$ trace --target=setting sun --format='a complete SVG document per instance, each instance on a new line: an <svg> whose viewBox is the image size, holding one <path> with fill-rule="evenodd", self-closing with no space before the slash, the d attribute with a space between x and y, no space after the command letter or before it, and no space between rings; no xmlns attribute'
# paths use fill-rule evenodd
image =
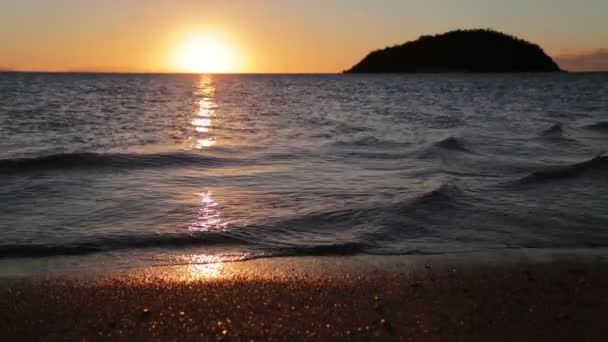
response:
<svg viewBox="0 0 608 342"><path fill-rule="evenodd" d="M198 73L231 73L240 71L235 50L231 46L227 40L217 35L205 34L193 35L187 38L176 50L174 60L175 68L183 72Z"/></svg>

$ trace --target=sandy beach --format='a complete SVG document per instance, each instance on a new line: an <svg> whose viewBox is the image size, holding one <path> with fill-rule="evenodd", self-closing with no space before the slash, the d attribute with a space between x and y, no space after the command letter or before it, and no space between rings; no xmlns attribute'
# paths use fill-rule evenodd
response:
<svg viewBox="0 0 608 342"><path fill-rule="evenodd" d="M0 340L20 340L305 340L515 341L527 340L576 341L603 341L607 332L608 280L605 254L597 253L583 257L570 255L545 257L538 254L532 259L519 252L498 254L491 258L483 258L479 255L450 257L362 257L320 257L263 259L236 263L159 267L116 274L76 277L61 276L5 280L0 291Z"/></svg>

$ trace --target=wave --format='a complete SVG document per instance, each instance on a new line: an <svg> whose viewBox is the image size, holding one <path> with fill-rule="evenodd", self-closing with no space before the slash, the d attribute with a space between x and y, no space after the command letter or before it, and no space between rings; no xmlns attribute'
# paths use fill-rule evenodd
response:
<svg viewBox="0 0 608 342"><path fill-rule="evenodd" d="M297 236L313 239L315 233L327 239L340 239L344 236L351 236L351 232L356 232L356 242L361 245L356 248L367 248L371 246L376 246L376 242L392 240L398 237L407 238L422 238L429 235L427 223L438 218L437 212L456 208L463 199L463 191L454 184L445 183L430 191L405 198L398 199L394 202L339 210L329 211L306 215L279 222L274 226ZM286 240L292 236L280 236L280 233L273 232L273 239Z"/></svg>
<svg viewBox="0 0 608 342"><path fill-rule="evenodd" d="M0 258L37 258L61 256L74 256L133 249L168 248L206 247L215 246L237 246L241 249L248 247L257 252L250 255L279 256L333 255L355 255L363 252L371 246L363 242L347 242L308 244L296 244L289 246L274 244L270 241L267 245L257 244L250 240L227 233L218 233L207 232L195 235L185 234L180 235L176 234L141 236L104 237L93 240L75 242L62 245L22 244L6 245L0 245Z"/></svg>
<svg viewBox="0 0 608 342"><path fill-rule="evenodd" d="M570 178L574 178L586 175L587 174L599 171L603 172L608 171L608 156L598 156L590 160L583 162L560 167L555 167L543 170L537 171L517 181L517 183L530 184L539 183L559 179Z"/></svg>
<svg viewBox="0 0 608 342"><path fill-rule="evenodd" d="M563 136L564 132L562 127L561 124L557 123L540 133L541 136L546 137L559 137Z"/></svg>
<svg viewBox="0 0 608 342"><path fill-rule="evenodd" d="M405 142L400 142L392 140L386 139L370 136L358 138L355 139L339 140L331 143L331 145L338 146L348 146L381 147L399 147L408 146L412 144Z"/></svg>
<svg viewBox="0 0 608 342"><path fill-rule="evenodd" d="M188 247L200 245L245 245L249 244L246 240L226 234L205 232L204 234L190 235L192 234L173 234L138 236L124 236L104 237L82 241L74 242L62 245L43 244L26 244L0 245L0 258L33 257L42 257L76 255L83 255L96 253L129 249L138 249L168 247Z"/></svg>
<svg viewBox="0 0 608 342"><path fill-rule="evenodd" d="M284 248L275 248L272 252L272 256L317 256L340 255L353 255L360 254L368 250L372 246L362 242L346 242L344 243L323 244L315 245L286 247Z"/></svg>
<svg viewBox="0 0 608 342"><path fill-rule="evenodd" d="M432 146L437 147L446 150L457 151L462 152L466 152L470 153L471 151L465 147L461 141L454 137L449 137L436 143Z"/></svg>
<svg viewBox="0 0 608 342"><path fill-rule="evenodd" d="M474 152L464 146L464 144L461 140L451 136L445 139L432 143L430 146L428 145L417 152L418 157L423 159L430 158L440 158L449 157L453 155L457 155L459 156L467 154L475 154Z"/></svg>
<svg viewBox="0 0 608 342"><path fill-rule="evenodd" d="M411 209L417 209L423 206L433 206L447 203L451 203L456 197L461 195L462 191L456 185L445 183L437 188L421 195L407 202L407 207Z"/></svg>
<svg viewBox="0 0 608 342"><path fill-rule="evenodd" d="M596 131L601 132L608 132L608 121L602 121L597 123L585 126L583 126L584 129Z"/></svg>
<svg viewBox="0 0 608 342"><path fill-rule="evenodd" d="M571 146L575 146L580 147L581 145L579 141L571 137L564 131L563 126L559 123L554 124L554 125L543 131L539 135L540 139L543 139L547 141L551 141L553 143Z"/></svg>
<svg viewBox="0 0 608 342"><path fill-rule="evenodd" d="M159 248L175 249L192 247L199 248L218 246L230 246L255 252L261 252L265 256L332 255L351 255L367 252L375 247L375 241L391 238L393 232L415 238L425 236L425 232L421 230L403 230L404 224L408 225L426 220L429 213L438 208L445 208L455 201L460 191L457 187L449 184L441 184L429 192L394 202L324 211L286 218L261 225L233 227L224 231L214 232L147 234L95 236L63 242L41 244L0 244L0 258L38 258L58 256L84 255L116 251ZM381 227L382 231L377 230L378 236L363 233Z"/></svg>
<svg viewBox="0 0 608 342"><path fill-rule="evenodd" d="M26 172L81 169L106 169L111 168L126 169L130 169L150 167L163 167L183 165L208 166L218 165L227 159L209 157L193 153L177 152L175 153L143 154L113 153L79 153L57 154L32 158L0 159L0 174L9 174Z"/></svg>

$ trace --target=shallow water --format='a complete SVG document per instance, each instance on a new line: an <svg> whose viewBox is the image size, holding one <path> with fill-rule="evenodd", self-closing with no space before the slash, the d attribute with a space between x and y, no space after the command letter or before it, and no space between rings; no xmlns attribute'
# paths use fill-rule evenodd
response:
<svg viewBox="0 0 608 342"><path fill-rule="evenodd" d="M430 75L125 75L0 73L0 258L45 257L99 253L122 253L138 259L145 250L157 263L175 263L182 250L200 255L193 262L246 259L264 256L350 254L422 254L526 248L571 248L608 246L608 157L604 153L608 148L608 74Z"/></svg>

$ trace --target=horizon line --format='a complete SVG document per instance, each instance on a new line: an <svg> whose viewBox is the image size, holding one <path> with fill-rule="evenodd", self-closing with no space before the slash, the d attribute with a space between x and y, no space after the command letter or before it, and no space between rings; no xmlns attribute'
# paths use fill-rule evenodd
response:
<svg viewBox="0 0 608 342"><path fill-rule="evenodd" d="M22 73L57 74L96 74L151 75L336 75L347 74L346 70L331 72L250 72L198 72L162 71L139 71L85 70L30 70L4 69L0 68L0 73ZM590 70L574 70L560 69L564 72L569 73L608 73L608 69ZM464 73L482 74L484 73L461 71L463 72L432 72L429 74ZM384 74L425 74L424 72L418 73L385 72ZM504 73L502 72L488 72L491 73ZM513 72L506 72L507 74Z"/></svg>
<svg viewBox="0 0 608 342"><path fill-rule="evenodd" d="M213 72L205 73L183 72L176 72L160 71L156 72L152 71L98 71L82 70L84 71L74 70L61 71L53 70L24 70L0 69L0 73L20 73L43 74L98 74L121 75L182 75L186 76L205 75L339 75L348 74L343 71L337 72ZM568 70L562 70L567 73L608 73L608 69L606 70L572 71ZM438 72L429 74L444 74L449 73L468 74L471 72ZM424 73L394 73L388 72L382 74L426 74ZM500 72L493 72L497 74L503 74ZM485 74L483 73L471 73L474 74ZM493 74L491 72L487 74Z"/></svg>
<svg viewBox="0 0 608 342"><path fill-rule="evenodd" d="M60 74L120 74L143 75L318 75L325 74L330 75L339 74L343 74L343 71L337 72L210 72L206 73L186 72L153 71L108 71L106 70L100 71L82 70L84 71L74 70L59 71L55 70L24 70L0 69L0 73L37 73Z"/></svg>

